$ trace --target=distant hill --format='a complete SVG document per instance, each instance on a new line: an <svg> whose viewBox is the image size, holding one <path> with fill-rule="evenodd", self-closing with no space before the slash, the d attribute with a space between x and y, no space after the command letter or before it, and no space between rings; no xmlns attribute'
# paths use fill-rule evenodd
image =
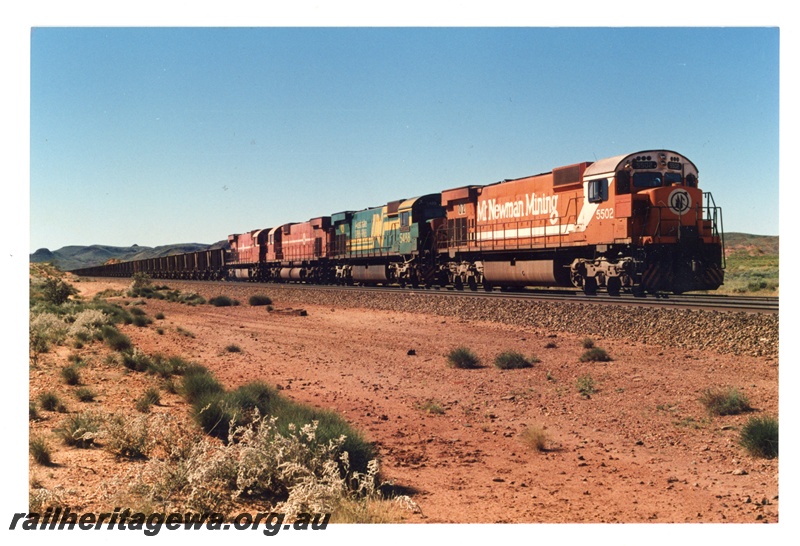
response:
<svg viewBox="0 0 800 546"><path fill-rule="evenodd" d="M151 258L218 248L228 248L230 244L226 241L221 241L211 245L196 243L174 244L155 247L146 247L135 245L128 247L120 247L100 245L80 246L67 246L54 251L45 248L39 249L30 256L30 263L51 262L63 271L69 271L81 268L101 265L111 260L127 261Z"/></svg>
<svg viewBox="0 0 800 546"><path fill-rule="evenodd" d="M733 233L725 233L724 237L726 256L730 256L735 254L743 256L779 256L779 236L763 236L732 232Z"/></svg>

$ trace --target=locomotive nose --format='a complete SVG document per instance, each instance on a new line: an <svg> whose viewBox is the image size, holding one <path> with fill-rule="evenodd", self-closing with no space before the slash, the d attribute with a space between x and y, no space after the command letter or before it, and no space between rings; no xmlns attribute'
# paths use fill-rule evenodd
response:
<svg viewBox="0 0 800 546"><path fill-rule="evenodd" d="M684 217L701 207L702 203L702 193L699 189L683 186L676 185L653 189L649 191L650 202L651 206L661 209L664 213L673 215L679 217Z"/></svg>

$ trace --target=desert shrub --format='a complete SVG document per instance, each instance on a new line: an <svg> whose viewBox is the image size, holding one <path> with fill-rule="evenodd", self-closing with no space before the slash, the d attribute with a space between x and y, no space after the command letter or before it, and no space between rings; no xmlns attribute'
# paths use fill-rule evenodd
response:
<svg viewBox="0 0 800 546"><path fill-rule="evenodd" d="M360 472L366 471L367 465L376 455L375 447L363 438L361 434L350 426L339 414L302 405L281 397L276 397L271 406L270 415L277 417L278 429L287 435L293 428L300 428L316 423L315 443L330 443L341 437L345 438L340 450L348 452L350 469Z"/></svg>
<svg viewBox="0 0 800 546"><path fill-rule="evenodd" d="M315 441L327 443L337 441L340 437L344 437L341 449L349 453L349 463L354 470L364 471L368 462L376 456L375 447L368 442L338 414L302 405L280 396L274 388L262 382L250 383L226 393L220 383L202 366L196 366L197 371L184 374L183 392L192 405L193 418L207 434L228 441L233 429L253 424L262 416L274 417L277 429L284 435L308 425L315 424Z"/></svg>
<svg viewBox="0 0 800 546"><path fill-rule="evenodd" d="M751 455L766 458L773 458L778 457L778 437L779 429L778 420L770 417L753 417L745 424L740 433L740 443Z"/></svg>
<svg viewBox="0 0 800 546"><path fill-rule="evenodd" d="M168 378L177 375L182 375L186 369L190 368L190 363L178 356L166 357L159 355L153 355L147 369L148 372L155 374L163 378Z"/></svg>
<svg viewBox="0 0 800 546"><path fill-rule="evenodd" d="M36 314L32 313L29 322L29 337L31 349L41 353L48 352L50 344L59 344L63 342L67 335L68 329L68 325L58 316L52 313L46 312Z"/></svg>
<svg viewBox="0 0 800 546"><path fill-rule="evenodd" d="M593 378L589 375L585 375L578 378L576 383L578 391L582 397L589 398L593 394L597 392Z"/></svg>
<svg viewBox="0 0 800 546"><path fill-rule="evenodd" d="M137 410L143 413L148 413L152 405L156 405L160 404L160 393L157 388L152 387L147 390L136 402L135 406Z"/></svg>
<svg viewBox="0 0 800 546"><path fill-rule="evenodd" d="M207 300L200 295L196 293L187 293L179 296L178 301L187 305L192 306L205 304Z"/></svg>
<svg viewBox="0 0 800 546"><path fill-rule="evenodd" d="M194 292L183 293L179 290L169 290L164 294L164 298L168 301L191 305L202 304L206 302L205 298Z"/></svg>
<svg viewBox="0 0 800 546"><path fill-rule="evenodd" d="M505 351L496 356L494 363L497 368L504 369L519 369L532 367L532 363L521 354L513 351Z"/></svg>
<svg viewBox="0 0 800 546"><path fill-rule="evenodd" d="M144 372L149 370L153 364L153 360L143 352L138 349L132 350L134 351L122 353L122 363L124 367L132 371L140 372Z"/></svg>
<svg viewBox="0 0 800 546"><path fill-rule="evenodd" d="M94 308L102 312L106 317L106 324L118 324L123 323L130 324L132 321L132 316L130 312L118 304L113 304L105 302L94 302Z"/></svg>
<svg viewBox="0 0 800 546"><path fill-rule="evenodd" d="M150 455L157 442L156 437L160 432L157 426L152 426L146 415L127 417L121 414L113 414L106 419L103 428L103 449L125 458L134 459L144 458Z"/></svg>
<svg viewBox="0 0 800 546"><path fill-rule="evenodd" d="M255 381L244 385L229 393L228 398L231 403L243 414L249 414L257 410L262 415L272 412L273 404L279 400L277 390L264 382Z"/></svg>
<svg viewBox="0 0 800 546"><path fill-rule="evenodd" d="M521 434L521 439L524 444L538 451L546 451L549 440L549 437L547 433L542 427L536 426L528 426Z"/></svg>
<svg viewBox="0 0 800 546"><path fill-rule="evenodd" d="M128 337L112 325L104 325L101 330L102 336L106 344L111 348L117 351L129 351L132 347L132 342Z"/></svg>
<svg viewBox="0 0 800 546"><path fill-rule="evenodd" d="M165 392L172 394L177 394L179 391L178 387L174 380L170 376L162 382L162 387Z"/></svg>
<svg viewBox="0 0 800 546"><path fill-rule="evenodd" d="M229 435L231 422L235 420L236 416L235 409L226 397L223 392L211 392L198 395L193 404L192 411L192 415L194 419L204 432L212 436L223 440L227 440Z"/></svg>
<svg viewBox="0 0 800 546"><path fill-rule="evenodd" d="M40 416L39 417L38 409L37 409L35 401L31 400L29 402L29 420L33 421L38 420Z"/></svg>
<svg viewBox="0 0 800 546"><path fill-rule="evenodd" d="M81 311L75 315L74 320L68 328L68 334L85 343L92 339L94 333L98 331L102 326L108 322L109 318L104 312L98 309L89 308Z"/></svg>
<svg viewBox="0 0 800 546"><path fill-rule="evenodd" d="M67 302L72 295L77 295L77 290L71 285L63 280L52 277L44 280L41 287L42 298L47 302L56 305L61 305Z"/></svg>
<svg viewBox="0 0 800 546"><path fill-rule="evenodd" d="M151 318L145 315L135 315L133 318L132 323L134 326L141 327L145 327L152 323L153 321Z"/></svg>
<svg viewBox="0 0 800 546"><path fill-rule="evenodd" d="M209 395L215 395L224 392L224 388L210 373L207 369L199 365L193 365L184 371L182 382L182 390L188 402L194 404L202 397Z"/></svg>
<svg viewBox="0 0 800 546"><path fill-rule="evenodd" d="M238 427L249 424L260 415L270 414L275 412L277 392L271 387L259 381L242 386L231 392L224 392L221 387L217 390L213 387L199 396L193 403L193 418L207 434L224 440L228 439L231 425Z"/></svg>
<svg viewBox="0 0 800 546"><path fill-rule="evenodd" d="M612 360L606 351L598 347L592 347L583 353L580 358L580 362L603 362Z"/></svg>
<svg viewBox="0 0 800 546"><path fill-rule="evenodd" d="M76 389L74 393L78 400L82 402L92 402L95 400L96 396L94 392L88 388L82 387L83 388Z"/></svg>
<svg viewBox="0 0 800 546"><path fill-rule="evenodd" d="M465 347L458 347L451 350L447 357L448 362L451 367L466 369L472 369L480 367L480 360L471 350Z"/></svg>
<svg viewBox="0 0 800 546"><path fill-rule="evenodd" d="M595 343L593 339L589 338L584 338L581 343L582 347L585 349L591 349L595 347Z"/></svg>
<svg viewBox="0 0 800 546"><path fill-rule="evenodd" d="M88 448L92 446L98 434L102 420L97 416L91 413L85 412L72 415L66 418L61 427L55 431L62 439L66 445L81 448Z"/></svg>
<svg viewBox="0 0 800 546"><path fill-rule="evenodd" d="M273 302L271 298L265 295L254 295L249 298L249 305L254 306L258 306L271 305Z"/></svg>
<svg viewBox="0 0 800 546"><path fill-rule="evenodd" d="M434 400L426 400L425 402L421 403L416 406L419 409L431 414L437 415L441 415L445 413L445 412L440 403Z"/></svg>
<svg viewBox="0 0 800 546"><path fill-rule="evenodd" d="M208 303L216 307L234 306L239 305L239 302L236 300L224 295L219 295L221 296L216 296L209 299Z"/></svg>
<svg viewBox="0 0 800 546"><path fill-rule="evenodd" d="M163 312L159 312L154 315L155 319L160 320L164 320L165 318L165 316Z"/></svg>
<svg viewBox="0 0 800 546"><path fill-rule="evenodd" d="M705 406L708 412L714 415L724 416L725 415L734 415L749 411L752 409L746 396L739 392L737 389L731 388L725 390L719 389L707 389L700 398L701 403Z"/></svg>
<svg viewBox="0 0 800 546"><path fill-rule="evenodd" d="M234 344L230 344L225 347L226 352L241 352L242 350L238 345Z"/></svg>
<svg viewBox="0 0 800 546"><path fill-rule="evenodd" d="M181 335L191 338L195 338L195 334L194 333L179 326L177 327L176 328L176 332Z"/></svg>
<svg viewBox="0 0 800 546"><path fill-rule="evenodd" d="M232 510L240 500L268 502L292 520L300 512L317 511L329 513L345 503L355 510L367 510L363 507L348 504L379 500L381 496L377 486L378 464L372 460L363 474L351 469L348 456L342 449L342 437L330 442L319 441L315 424L295 427L284 433L277 426L276 419L262 416L246 426L232 428L228 442L221 444L202 439L187 444L185 449L171 449L181 454L176 458L167 460L153 458L145 464L134 487L146 497L145 501L167 498L183 498L188 509L199 511Z"/></svg>
<svg viewBox="0 0 800 546"><path fill-rule="evenodd" d="M119 297L123 295L123 291L121 290L108 288L101 291L95 294L93 298L94 301L100 300L111 297Z"/></svg>
<svg viewBox="0 0 800 546"><path fill-rule="evenodd" d="M29 451L31 455L36 463L44 466L48 466L52 464L52 460L51 451L49 446L45 439L40 436L30 438L29 443Z"/></svg>
<svg viewBox="0 0 800 546"><path fill-rule="evenodd" d="M42 409L46 411L56 411L63 406L62 402L56 394L50 391L40 393L39 398L39 403Z"/></svg>
<svg viewBox="0 0 800 546"><path fill-rule="evenodd" d="M546 343L544 347L546 349L553 349L558 348L558 346L556 342L550 341Z"/></svg>
<svg viewBox="0 0 800 546"><path fill-rule="evenodd" d="M133 274L131 284L127 292L128 297L147 297L145 298L153 297L155 291L152 285L151 278L146 273L138 272Z"/></svg>
<svg viewBox="0 0 800 546"><path fill-rule="evenodd" d="M73 364L73 365L62 367L60 373L66 384L74 386L80 384L80 374L77 368L77 365Z"/></svg>

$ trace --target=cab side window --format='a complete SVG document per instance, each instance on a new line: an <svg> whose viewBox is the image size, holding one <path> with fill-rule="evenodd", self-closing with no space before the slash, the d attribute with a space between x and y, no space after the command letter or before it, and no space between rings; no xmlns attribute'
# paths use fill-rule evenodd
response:
<svg viewBox="0 0 800 546"><path fill-rule="evenodd" d="M409 231L410 227L410 212L400 212L400 231Z"/></svg>
<svg viewBox="0 0 800 546"><path fill-rule="evenodd" d="M597 203L605 201L608 199L608 179L589 180L588 189L588 194L587 198L590 203Z"/></svg>
<svg viewBox="0 0 800 546"><path fill-rule="evenodd" d="M630 193L630 171L621 171L616 174L616 194L619 195L626 194Z"/></svg>

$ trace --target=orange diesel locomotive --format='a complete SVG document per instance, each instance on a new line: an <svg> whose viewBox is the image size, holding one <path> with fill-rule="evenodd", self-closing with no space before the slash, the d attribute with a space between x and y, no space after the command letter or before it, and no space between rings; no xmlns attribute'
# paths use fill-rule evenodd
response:
<svg viewBox="0 0 800 546"><path fill-rule="evenodd" d="M693 290L714 290L723 283L722 225L721 210L714 203L712 196L698 188L698 172L696 166L684 156L669 150L651 150L557 168L548 173L482 186L466 186L442 192L442 204L446 210L446 225L442 225L437 242L444 274L455 287L544 285L581 287L586 293L594 293L600 286L615 294L625 288L650 292L667 291L678 293Z"/></svg>

